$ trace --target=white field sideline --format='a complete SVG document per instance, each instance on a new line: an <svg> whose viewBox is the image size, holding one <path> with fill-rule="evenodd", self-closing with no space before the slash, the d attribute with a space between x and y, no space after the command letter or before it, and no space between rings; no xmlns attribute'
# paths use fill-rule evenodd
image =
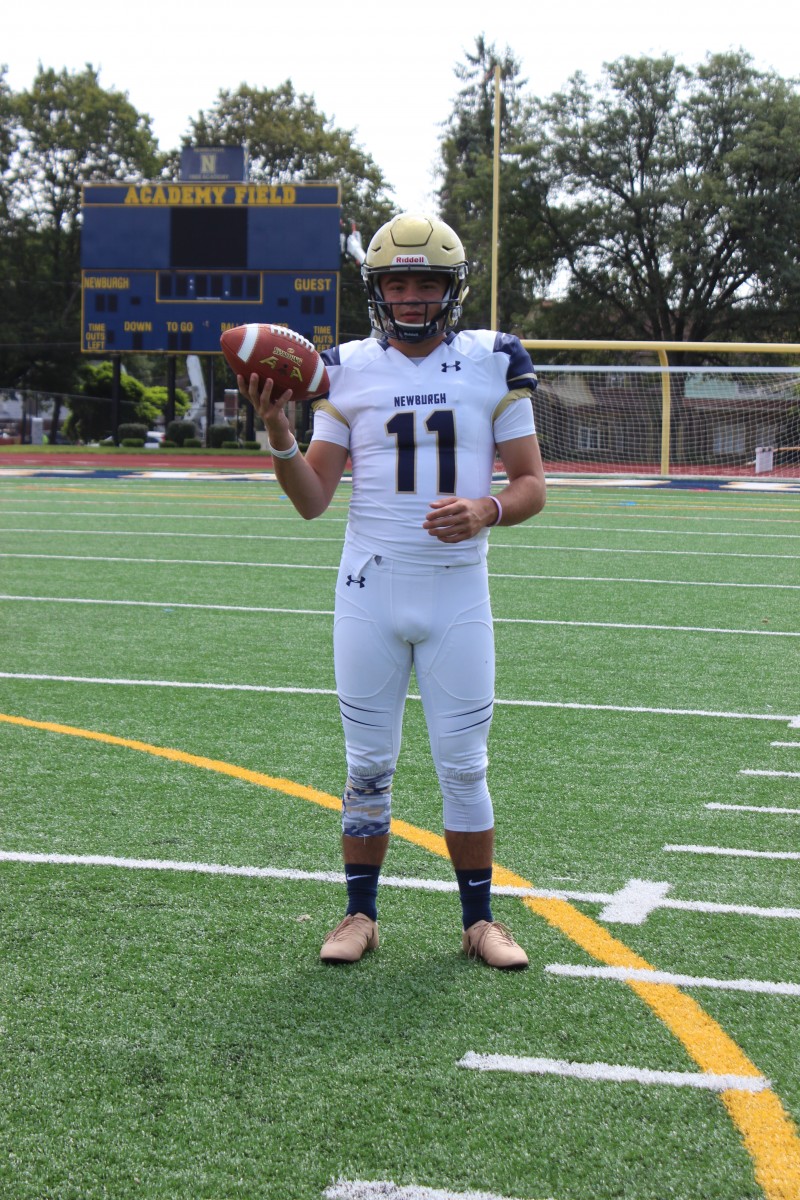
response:
<svg viewBox="0 0 800 1200"><path fill-rule="evenodd" d="M214 604L191 602L73 597L64 597L0 594L0 602L45 603L108 606L157 608L162 609L183 609L247 613L268 613L300 616L315 615L333 616L333 610ZM800 632L771 630L684 626L611 622L561 620L540 618L507 618L494 616L494 624L505 624L589 628L601 628L649 631L681 632L728 635L785 637L793 638L800 637Z"/></svg>
<svg viewBox="0 0 800 1200"><path fill-rule="evenodd" d="M341 885L345 883L344 873L335 871L306 871L290 868L261 867L102 855L86 855L0 850L0 862L30 865L71 866L229 876L281 881L312 882ZM729 904L690 900L674 900L664 897L664 890L671 885L633 879L616 893L601 893L556 889L526 888L510 885L492 885L492 894L500 896L527 897L602 904L606 907L599 914L599 920L605 920L605 912L615 909L619 897L627 905L635 886L645 889L648 909L635 923L642 924L645 916L659 908L718 915L750 916L767 919L800 920L800 909ZM455 880L437 880L388 876L381 876L381 887L440 893L456 893L458 884Z"/></svg>
<svg viewBox="0 0 800 1200"><path fill-rule="evenodd" d="M0 552L0 558L15 559L63 561L174 565L206 567L231 567L257 569L338 571L338 564L325 565L236 560L185 559L140 557L76 555L41 553ZM488 577L493 578L581 583L642 584L640 585L753 589L768 590L800 590L800 584L790 584L759 582L732 582L643 578L635 577L570 576L548 574L490 572Z"/></svg>

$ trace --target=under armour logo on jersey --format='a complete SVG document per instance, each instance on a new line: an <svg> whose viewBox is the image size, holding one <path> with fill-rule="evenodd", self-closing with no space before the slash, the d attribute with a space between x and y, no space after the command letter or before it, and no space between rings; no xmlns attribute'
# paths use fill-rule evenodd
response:
<svg viewBox="0 0 800 1200"><path fill-rule="evenodd" d="M348 575L346 583L348 587L352 584L357 584L360 589L364 587L366 581L364 575L354 579L352 575Z"/></svg>
<svg viewBox="0 0 800 1200"><path fill-rule="evenodd" d="M460 360L456 360L455 363L441 363L441 369L443 373L447 373L448 369L453 369L457 372L461 370L461 365Z"/></svg>

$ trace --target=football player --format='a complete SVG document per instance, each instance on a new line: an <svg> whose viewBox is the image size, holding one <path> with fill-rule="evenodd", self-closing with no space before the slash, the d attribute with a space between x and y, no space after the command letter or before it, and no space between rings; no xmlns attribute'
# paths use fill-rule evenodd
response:
<svg viewBox="0 0 800 1200"><path fill-rule="evenodd" d="M239 387L265 422L277 480L300 514L310 520L326 511L349 460L352 467L352 495L336 591L334 625L335 674L345 738L347 774L342 803L342 845L348 897L345 919L325 938L320 957L327 963L355 962L378 945L377 882L389 842L393 778L400 749L402 718L412 666L416 674L443 802L444 834L458 882L462 913L462 948L468 955L503 970L527 967L527 955L490 910L495 815L487 784L487 741L493 712L494 643L488 585L487 544L490 527L515 525L542 511L546 488L530 399L537 384L531 360L517 337L487 330L456 331L467 292L468 265L460 238L441 219L405 212L384 225L371 239L362 268L374 337L340 345L324 353L330 392L315 404L313 436L305 456L300 453L286 414L290 391L273 397L272 383L238 377ZM501 459L508 483L495 495L490 491L496 456Z"/></svg>

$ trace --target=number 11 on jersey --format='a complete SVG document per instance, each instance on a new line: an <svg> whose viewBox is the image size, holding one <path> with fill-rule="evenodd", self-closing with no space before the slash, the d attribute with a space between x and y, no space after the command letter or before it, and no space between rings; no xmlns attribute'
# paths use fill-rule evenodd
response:
<svg viewBox="0 0 800 1200"><path fill-rule="evenodd" d="M456 494L455 415L450 409L433 410L424 421L424 428L427 434L436 438L437 465L437 493L442 494ZM386 424L386 429L396 440L396 484L398 493L416 493L417 415L415 411L397 413Z"/></svg>

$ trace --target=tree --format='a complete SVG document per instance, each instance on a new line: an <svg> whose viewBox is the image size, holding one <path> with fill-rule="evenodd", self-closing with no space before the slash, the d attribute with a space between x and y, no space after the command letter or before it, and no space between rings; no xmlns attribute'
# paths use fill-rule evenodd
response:
<svg viewBox="0 0 800 1200"><path fill-rule="evenodd" d="M13 95L6 79L7 66L0 66L0 220L4 233L8 231L11 209L10 167L12 155L16 145L16 133Z"/></svg>
<svg viewBox="0 0 800 1200"><path fill-rule="evenodd" d="M236 91L221 90L214 107L191 120L186 145L241 145L247 149L251 178L257 182L280 183L292 180L335 181L341 185L343 212L349 234L351 220L368 236L393 215L394 208L388 194L388 185L377 163L354 141L354 131L339 129L316 107L313 97L296 93L289 79L275 89L256 89L242 84ZM363 336L369 331L366 303L357 265L349 258L342 263L340 331L341 337Z"/></svg>
<svg viewBox="0 0 800 1200"><path fill-rule="evenodd" d="M0 358L2 379L64 391L77 364L80 344L80 220L81 184L98 180L154 177L163 162L147 116L138 113L123 93L101 87L97 71L89 64L79 73L40 68L31 88L12 97L0 91L0 118L5 106L10 108L10 129L0 120L0 145L5 146L8 135L13 139L8 162L8 243L6 250L12 268L3 280L3 345L14 344L16 349Z"/></svg>
<svg viewBox="0 0 800 1200"><path fill-rule="evenodd" d="M495 67L500 66L501 78L500 176L498 274L503 286L498 289L498 325L507 330L519 325L530 308L535 286L544 284L550 278L552 262L541 218L542 188L524 167L540 153L539 140L530 121L531 107L523 98L519 64L508 49L501 55L479 35L474 53L467 53L465 64L457 65L454 72L463 83L441 141L440 186L438 194L443 219L457 231L464 244L470 264L470 294L465 311L465 326L489 326L491 309L492 220L494 173Z"/></svg>
<svg viewBox="0 0 800 1200"><path fill-rule="evenodd" d="M77 380L78 394L70 395L68 401L70 412L65 424L65 431L68 437L88 441L107 437L112 431L113 363L106 361L82 364ZM147 386L123 369L120 378L119 423L139 422L151 427L163 418L168 400L168 390L162 386ZM187 411L190 402L186 392L176 388L176 414L181 415Z"/></svg>
<svg viewBox="0 0 800 1200"><path fill-rule="evenodd" d="M782 338L796 340L800 294L800 264L797 253L797 214L800 201L800 99L795 85L771 73L757 73L745 52L711 55L693 73L670 58L626 58L606 66L601 82L591 87L580 73L571 78L568 88L536 106L546 145L545 163L529 164L532 184L545 180L548 198L540 214L567 279L563 295L536 323L537 335L682 340Z"/></svg>

